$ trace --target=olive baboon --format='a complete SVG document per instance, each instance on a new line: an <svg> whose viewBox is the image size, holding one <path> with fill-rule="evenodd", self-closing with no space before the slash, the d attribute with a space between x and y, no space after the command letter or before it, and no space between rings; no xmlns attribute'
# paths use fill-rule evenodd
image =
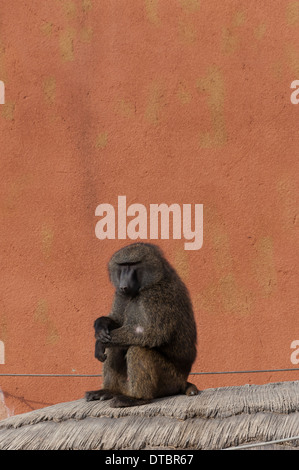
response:
<svg viewBox="0 0 299 470"><path fill-rule="evenodd" d="M111 407L133 406L148 403L154 398L182 393L193 396L198 393L196 386L186 381L196 356L196 327L192 307L187 288L156 245L145 243L134 243L119 250L112 257L108 265L110 279L116 289L112 310L108 317L100 317L95 322L96 349L95 355L99 360L104 361L103 370L104 381L102 390L86 392L86 400L103 400L112 398ZM104 353L106 347L107 357Z"/></svg>

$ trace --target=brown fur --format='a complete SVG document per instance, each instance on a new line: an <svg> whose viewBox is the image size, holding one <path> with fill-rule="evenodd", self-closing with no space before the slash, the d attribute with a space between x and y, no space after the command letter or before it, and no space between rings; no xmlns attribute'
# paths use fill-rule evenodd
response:
<svg viewBox="0 0 299 470"><path fill-rule="evenodd" d="M113 255L109 264L110 279L117 288L112 309L108 317L101 317L95 321L95 325L99 354L102 361L105 346L107 357L103 365L104 386L102 390L86 392L86 400L109 399L113 397L111 405L115 407L139 405L150 402L154 398L182 393L192 395L199 393L196 386L186 381L196 356L196 329L192 307L187 289L177 273L166 260L158 247L145 243L135 243L120 250ZM133 278L132 270L136 270L134 289L138 285L138 292L131 295L120 292L120 279L122 267L126 265L125 280ZM107 318L111 323L107 334ZM104 318L105 326L101 326Z"/></svg>

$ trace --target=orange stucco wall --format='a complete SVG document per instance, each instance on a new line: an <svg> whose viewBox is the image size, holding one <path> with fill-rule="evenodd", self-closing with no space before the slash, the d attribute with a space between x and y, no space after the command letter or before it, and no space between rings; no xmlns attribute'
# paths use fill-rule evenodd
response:
<svg viewBox="0 0 299 470"><path fill-rule="evenodd" d="M193 251L184 250L184 240L156 240L188 286L193 301L198 328L198 354L193 372L293 368L291 343L299 338L298 321L298 192L299 106L291 104L291 82L299 78L299 1L197 0L0 0L0 80L5 84L5 104L0 104L0 179L0 251L1 255L0 340L4 349L0 373L96 374L101 372L101 364L94 359L93 320L109 312L113 291L108 279L106 265L112 253L131 240L99 240L95 235L95 209L99 204L109 203L116 207L118 195L126 195L128 204L204 204L203 248ZM81 398L86 390L96 388L101 383L99 378L21 377L0 376L2 412L20 413L51 404ZM193 376L199 388L299 379L299 371L255 374Z"/></svg>

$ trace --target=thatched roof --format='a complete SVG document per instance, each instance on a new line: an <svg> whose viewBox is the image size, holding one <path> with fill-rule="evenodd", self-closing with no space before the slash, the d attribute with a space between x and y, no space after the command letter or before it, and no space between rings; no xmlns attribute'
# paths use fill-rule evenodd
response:
<svg viewBox="0 0 299 470"><path fill-rule="evenodd" d="M59 404L8 418L0 422L0 449L111 449L223 449L248 443L270 441L299 435L299 381L291 382L272 383L265 385L249 385L205 390L196 397L178 396L157 399L152 404L128 408L110 408L109 401L102 401L87 402L83 399ZM276 448L299 449L299 440L265 447Z"/></svg>

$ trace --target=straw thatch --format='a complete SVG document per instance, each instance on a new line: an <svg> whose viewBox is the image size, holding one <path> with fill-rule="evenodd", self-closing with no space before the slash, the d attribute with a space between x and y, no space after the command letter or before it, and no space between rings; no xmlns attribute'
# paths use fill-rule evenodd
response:
<svg viewBox="0 0 299 470"><path fill-rule="evenodd" d="M205 390L196 397L177 396L158 399L151 404L136 407L115 409L109 407L109 401L86 402L84 399L60 404L8 418L0 422L0 449L107 449L111 450L132 449L221 449L253 442L260 442L280 439L299 435L299 381L291 382L272 383L265 385L249 385ZM269 448L299 449L299 440L286 443L273 445Z"/></svg>

